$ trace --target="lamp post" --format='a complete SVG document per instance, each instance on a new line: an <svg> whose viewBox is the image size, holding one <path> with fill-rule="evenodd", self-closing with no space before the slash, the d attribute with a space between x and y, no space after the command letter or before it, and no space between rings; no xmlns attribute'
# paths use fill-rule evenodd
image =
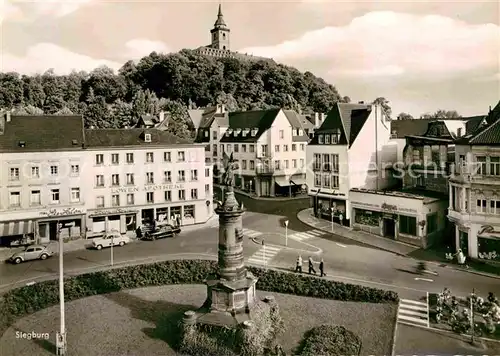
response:
<svg viewBox="0 0 500 356"><path fill-rule="evenodd" d="M288 246L288 230L287 232L288 228L289 220L287 220L284 222L285 228L285 246Z"/></svg>
<svg viewBox="0 0 500 356"><path fill-rule="evenodd" d="M331 212L331 228L333 234L334 228L334 219L333 221L334 213L334 207L332 207L330 208Z"/></svg>
<svg viewBox="0 0 500 356"><path fill-rule="evenodd" d="M474 318L474 310L473 312L474 305L475 289L472 290L470 301L470 319L471 337L471 342L473 345L475 341L474 336L474 325L475 327Z"/></svg>
<svg viewBox="0 0 500 356"><path fill-rule="evenodd" d="M252 185L253 181L251 179L249 182L249 193L252 193Z"/></svg>
<svg viewBox="0 0 500 356"><path fill-rule="evenodd" d="M61 230L63 226L58 220L57 225L57 238L59 245L59 288L60 310L60 332L57 333L56 338L56 354L60 356L66 355L66 351L67 345L66 340L65 317L64 294L64 286L63 263L63 243L61 240Z"/></svg>
<svg viewBox="0 0 500 356"><path fill-rule="evenodd" d="M263 253L264 267L267 268L266 252L265 243L263 238L262 243L263 249Z"/></svg>

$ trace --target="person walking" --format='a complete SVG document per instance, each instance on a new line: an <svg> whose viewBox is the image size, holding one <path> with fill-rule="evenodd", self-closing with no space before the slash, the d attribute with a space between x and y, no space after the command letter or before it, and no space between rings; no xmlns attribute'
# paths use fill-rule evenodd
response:
<svg viewBox="0 0 500 356"><path fill-rule="evenodd" d="M319 264L320 276L321 277L326 276L326 274L324 272L324 262L323 258L322 258Z"/></svg>
<svg viewBox="0 0 500 356"><path fill-rule="evenodd" d="M309 274L315 273L313 274L316 274L317 273L315 269L314 268L314 262L312 258L313 257L309 257L308 264L308 270Z"/></svg>
<svg viewBox="0 0 500 356"><path fill-rule="evenodd" d="M297 259L296 264L295 272L302 273L302 269L303 261L301 255L299 255Z"/></svg>
<svg viewBox="0 0 500 356"><path fill-rule="evenodd" d="M468 268L468 265L466 263L466 258L464 254L460 248L457 253L457 259L459 266L463 267Z"/></svg>

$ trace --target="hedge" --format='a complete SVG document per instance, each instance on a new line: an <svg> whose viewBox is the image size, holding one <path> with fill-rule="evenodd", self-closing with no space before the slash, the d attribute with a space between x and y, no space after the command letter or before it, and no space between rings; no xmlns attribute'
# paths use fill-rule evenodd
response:
<svg viewBox="0 0 500 356"><path fill-rule="evenodd" d="M97 272L66 278L64 283L65 293L65 298L67 302L90 296L143 287L176 284L202 284L206 278L217 270L217 262L205 260L174 260L163 262L126 267ZM249 271L259 278L257 286L259 290L303 296L336 300L347 301L396 304L400 301L397 293L389 291L327 280L293 273L273 270L266 270L255 267L248 267ZM11 290L4 294L0 301L0 336L18 318L58 304L59 298L57 280L51 280Z"/></svg>
<svg viewBox="0 0 500 356"><path fill-rule="evenodd" d="M314 356L321 355L340 356L347 355L356 356L360 354L361 350L362 342L359 336L342 326L332 325L321 325L310 330L306 333L299 350L298 355L303 356Z"/></svg>

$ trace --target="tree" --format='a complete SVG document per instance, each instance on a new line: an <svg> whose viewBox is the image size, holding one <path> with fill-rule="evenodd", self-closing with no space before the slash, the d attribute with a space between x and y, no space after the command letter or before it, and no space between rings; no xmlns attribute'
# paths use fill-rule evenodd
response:
<svg viewBox="0 0 500 356"><path fill-rule="evenodd" d="M421 115L420 119L447 119L460 118L461 116L457 111L453 110L450 111L446 110L440 109L435 112L431 114L427 113Z"/></svg>
<svg viewBox="0 0 500 356"><path fill-rule="evenodd" d="M410 120L414 119L412 115L404 112L401 112L399 115L398 113L397 120Z"/></svg>
<svg viewBox="0 0 500 356"><path fill-rule="evenodd" d="M349 96L345 96L342 98L342 102L345 103L349 103L351 102L351 98Z"/></svg>
<svg viewBox="0 0 500 356"><path fill-rule="evenodd" d="M116 123L116 126L122 128L135 126L136 122L133 116L133 108L132 103L129 103L119 100L112 105L110 114L112 118L114 123Z"/></svg>
<svg viewBox="0 0 500 356"><path fill-rule="evenodd" d="M53 70L51 69L43 74L41 78L42 83L45 96L43 107L43 111L47 114L52 114L56 112L62 108L65 103L64 101L62 88L63 88L62 78L55 75Z"/></svg>
<svg viewBox="0 0 500 356"><path fill-rule="evenodd" d="M238 111L239 109L238 104L236 100L233 96L232 94L228 94L224 92L222 92L217 96L216 101L217 104L221 104L225 105L226 109L230 112Z"/></svg>
<svg viewBox="0 0 500 356"><path fill-rule="evenodd" d="M373 102L373 104L380 105L389 119L391 118L392 113L392 109L389 104L390 103L386 98L382 97L377 97Z"/></svg>
<svg viewBox="0 0 500 356"><path fill-rule="evenodd" d="M66 116L70 116L75 114L66 106L61 109L62 110L57 111L54 115Z"/></svg>
<svg viewBox="0 0 500 356"><path fill-rule="evenodd" d="M187 111L187 107L182 103L167 99L162 102L160 109L163 111L167 112L166 119L168 119L168 126L167 131L178 137L186 139L193 138L193 132L190 128L189 121L189 116Z"/></svg>

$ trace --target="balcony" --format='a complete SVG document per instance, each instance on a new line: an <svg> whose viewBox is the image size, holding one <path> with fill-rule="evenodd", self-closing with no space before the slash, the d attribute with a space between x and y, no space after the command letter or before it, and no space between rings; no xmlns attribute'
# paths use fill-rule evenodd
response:
<svg viewBox="0 0 500 356"><path fill-rule="evenodd" d="M481 166L475 163L470 164L463 163L455 166L454 169L451 169L451 173L450 180L453 182L467 184L473 183L493 185L500 185L500 175L481 174ZM486 171L486 167L483 165L483 171Z"/></svg>
<svg viewBox="0 0 500 356"><path fill-rule="evenodd" d="M256 167L255 171L257 175L273 175L275 171L276 170L272 167L268 166L258 166L260 167Z"/></svg>

